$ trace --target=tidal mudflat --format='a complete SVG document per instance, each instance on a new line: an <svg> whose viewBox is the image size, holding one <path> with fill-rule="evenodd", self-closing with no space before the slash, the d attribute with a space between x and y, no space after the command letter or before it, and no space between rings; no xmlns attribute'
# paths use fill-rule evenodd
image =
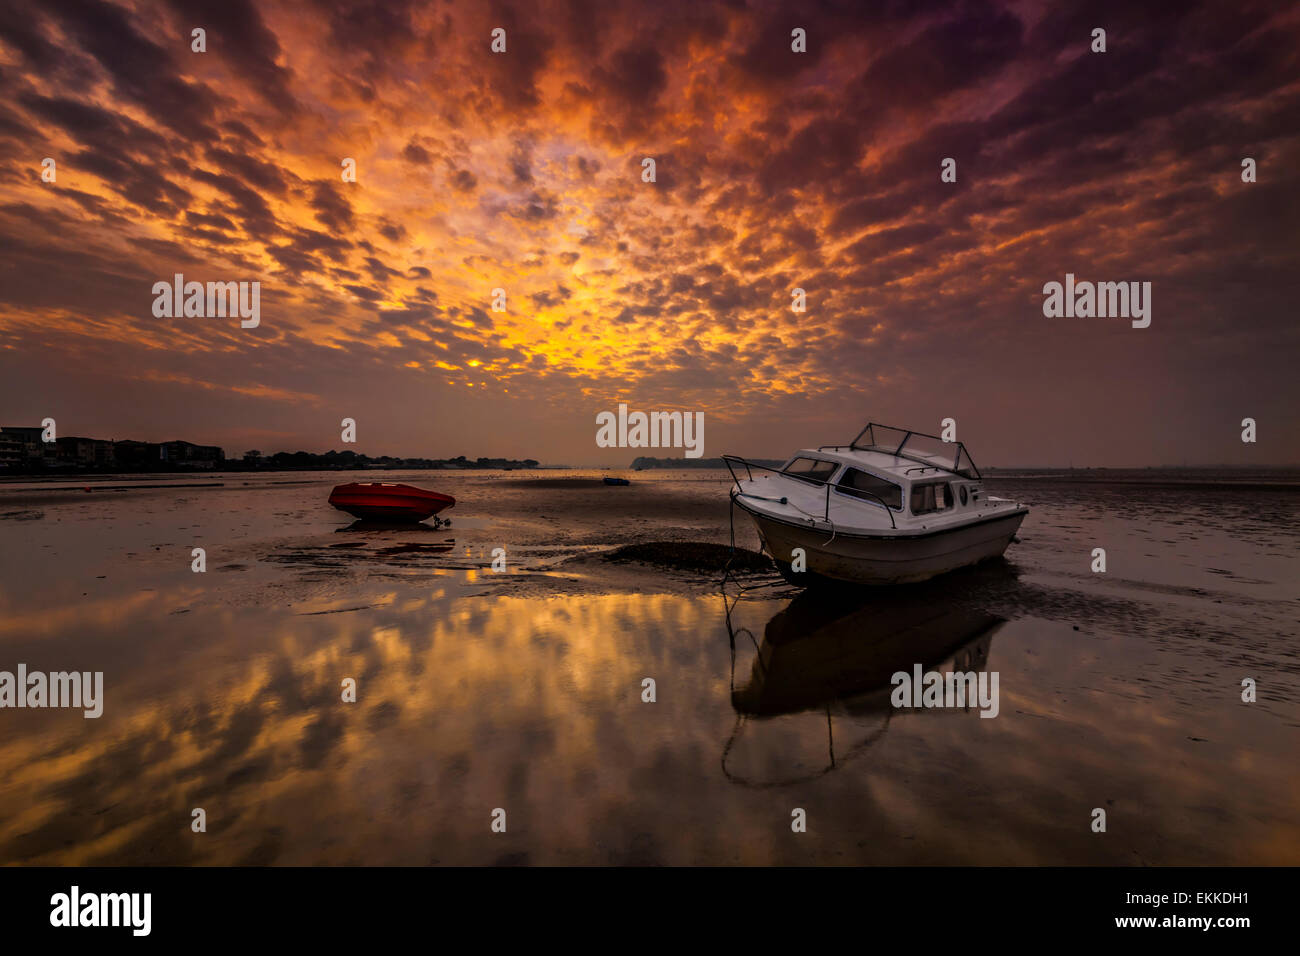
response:
<svg viewBox="0 0 1300 956"><path fill-rule="evenodd" d="M331 485L375 475L264 474L147 479L155 487L61 491L69 482L0 485L0 671L103 672L103 716L70 709L0 708L0 864L932 864L1300 864L1300 552L1296 486L1055 481L1007 474L990 482L992 492L1026 501L1033 510L1004 560L917 587L850 598L805 594L751 568L733 606L718 591L718 554L731 538L725 473L632 473L629 487L605 487L594 473L383 474L456 495L450 529L359 524L324 504ZM1000 707L992 720L972 709L901 710L890 705L890 673L951 663L999 672ZM737 514L737 544L757 548L752 528ZM1094 547L1107 550L1106 573L1089 570ZM793 809L806 811L807 833L791 832ZM1107 810L1106 833L1091 831L1094 808ZM1257 702L1242 702L1244 678L1257 682ZM506 810L506 833L491 831L494 809ZM343 679L356 680L356 703L342 701ZM204 809L207 832L191 830L193 809ZM205 549L206 572L193 572L193 548ZM643 702L644 679L654 679L655 702Z"/></svg>

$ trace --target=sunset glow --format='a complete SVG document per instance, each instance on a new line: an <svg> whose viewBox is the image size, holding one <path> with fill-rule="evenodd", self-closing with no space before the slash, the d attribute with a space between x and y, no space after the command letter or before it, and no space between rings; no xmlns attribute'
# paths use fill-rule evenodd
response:
<svg viewBox="0 0 1300 956"><path fill-rule="evenodd" d="M1295 278L1300 272L1300 14L1285 4L1170 5L1166 15L1031 4L897 5L897 12L865 12L852 5L544 4L119 3L10 3L0 26L0 158L7 173L0 184L0 392L6 425L57 417L63 433L285 449L337 448L340 417L360 422L358 448L373 454L528 455L553 462L625 464L631 456L595 448L593 415L617 404L704 411L711 425L708 451L784 455L791 445L848 438L869 418L932 430L950 414L995 464L1139 464L1297 460ZM1115 321L1043 318L1042 286L1065 275L1154 283L1154 323L1143 331ZM198 281L261 281L261 326L220 319L153 318L150 287L179 273ZM1246 414L1266 424L1270 449L1244 448L1233 430ZM1105 23L1112 48L1103 58L1087 52L1093 21ZM793 26L808 30L808 53L790 53ZM1259 161L1258 183L1242 184L1242 157ZM507 30L507 52L489 52L492 28ZM956 158L957 182L939 181L943 158ZM191 52L192 28L207 29L207 52ZM791 312L793 288L807 290L807 313ZM41 182L42 158L57 161L57 182ZM642 182L643 158L655 159L656 182ZM355 159L356 183L342 181L343 160ZM491 310L496 288L506 291L506 311Z"/></svg>

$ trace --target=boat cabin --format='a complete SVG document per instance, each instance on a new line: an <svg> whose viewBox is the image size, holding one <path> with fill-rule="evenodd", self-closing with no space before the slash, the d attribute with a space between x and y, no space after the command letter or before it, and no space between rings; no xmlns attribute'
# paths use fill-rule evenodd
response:
<svg viewBox="0 0 1300 956"><path fill-rule="evenodd" d="M820 487L828 484L833 495L854 498L902 514L917 516L932 515L973 506L983 497L980 474L961 443L881 425L871 424L848 446L823 446L799 451L778 470L781 475Z"/></svg>

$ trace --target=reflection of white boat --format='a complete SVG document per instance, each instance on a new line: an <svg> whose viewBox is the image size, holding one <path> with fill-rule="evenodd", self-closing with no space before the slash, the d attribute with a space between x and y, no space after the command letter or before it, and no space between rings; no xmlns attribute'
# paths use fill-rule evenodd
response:
<svg viewBox="0 0 1300 956"><path fill-rule="evenodd" d="M737 687L735 670L738 636L753 634L732 624L733 602L727 602L727 626L732 648L731 700L738 719L722 750L722 773L735 784L760 789L803 783L835 770L865 752L883 737L897 711L891 700L894 674L914 670L987 671L991 642L1005 619L946 597L952 591L969 594L1006 579L1006 569L993 568L993 577L974 572L956 583L922 587L888 595L801 594L768 621L761 642L755 641L750 679ZM766 718L824 711L828 762L810 771L805 750L788 750L787 721L769 725ZM970 715L968 706L960 710L920 709L909 713ZM836 734L833 717L849 718L849 734Z"/></svg>
<svg viewBox="0 0 1300 956"><path fill-rule="evenodd" d="M723 456L736 484L731 500L753 518L767 550L789 582L803 586L823 579L877 585L917 582L1003 554L1029 510L1024 505L985 494L980 475L962 443L872 423L848 445L799 450L781 469L772 469L732 456ZM806 568L800 572L798 549L802 549Z"/></svg>
<svg viewBox="0 0 1300 956"><path fill-rule="evenodd" d="M948 660L959 671L981 670L985 667L991 641L1004 619L982 610L948 603L935 594L920 594L901 601L838 601L807 592L799 596L769 621L755 657L749 682L732 690L732 703L737 712L754 716L769 716L817 708L836 702L848 713L861 714L890 711L891 676L900 671L911 672L915 663L930 671Z"/></svg>

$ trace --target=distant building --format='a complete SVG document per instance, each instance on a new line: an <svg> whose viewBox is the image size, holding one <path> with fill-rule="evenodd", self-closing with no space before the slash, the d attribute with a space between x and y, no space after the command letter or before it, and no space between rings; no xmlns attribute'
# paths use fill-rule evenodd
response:
<svg viewBox="0 0 1300 956"><path fill-rule="evenodd" d="M146 468L157 465L161 460L161 446L155 443L142 442L131 440L123 440L114 443L116 460L118 465L129 468Z"/></svg>
<svg viewBox="0 0 1300 956"><path fill-rule="evenodd" d="M72 465L80 467L113 467L116 463L114 442L106 440L80 437L61 437L56 440L58 462L62 465Z"/></svg>
<svg viewBox="0 0 1300 956"><path fill-rule="evenodd" d="M20 472L66 469L90 470L103 469L147 470L174 467L212 469L225 459L222 447L201 445L181 440L159 443L128 440L116 441L76 436L65 436L48 443L41 440L45 430L38 426L2 426L0 430L0 470Z"/></svg>
<svg viewBox="0 0 1300 956"><path fill-rule="evenodd" d="M203 446L184 441L177 440L162 443L160 447L160 459L171 463L203 468L211 468L224 459L224 450L218 446Z"/></svg>
<svg viewBox="0 0 1300 956"><path fill-rule="evenodd" d="M41 440L45 429L39 426L1 426L0 431L3 445L0 449L6 456L5 461L15 461L18 468L39 468L54 464L57 459L56 442L47 443Z"/></svg>
<svg viewBox="0 0 1300 956"><path fill-rule="evenodd" d="M24 462L26 456L24 442L17 437L0 428L0 468L8 469L17 467Z"/></svg>

